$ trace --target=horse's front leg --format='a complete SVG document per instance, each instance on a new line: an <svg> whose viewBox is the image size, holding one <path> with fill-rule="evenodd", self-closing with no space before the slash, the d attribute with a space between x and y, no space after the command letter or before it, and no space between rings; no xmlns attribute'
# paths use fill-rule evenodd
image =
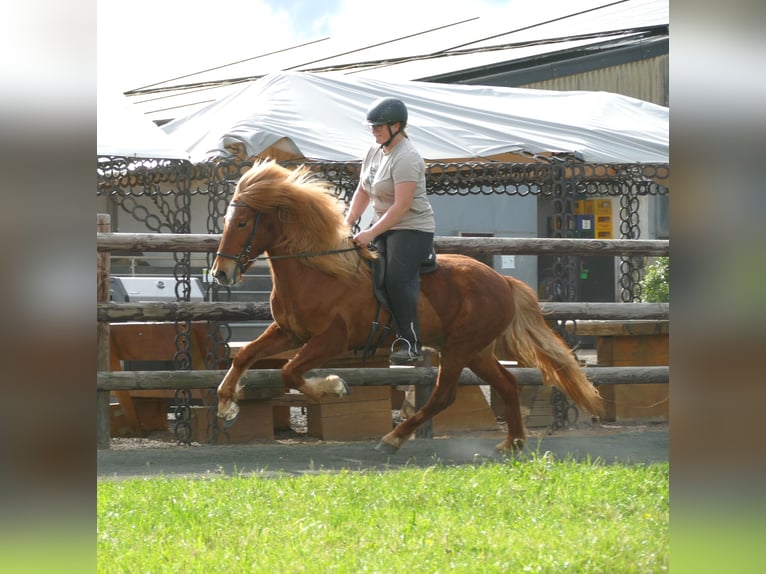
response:
<svg viewBox="0 0 766 574"><path fill-rule="evenodd" d="M304 373L314 368L318 368L328 360L347 350L348 346L348 329L341 317L337 316L325 331L313 337L280 371L284 382L287 386L298 390L311 399L318 400L325 396L332 395L340 397L350 393L348 386L341 378L335 375L330 375L326 377L312 377L307 379L303 377Z"/></svg>
<svg viewBox="0 0 766 574"><path fill-rule="evenodd" d="M224 419L226 428L234 423L239 413L237 402L241 388L240 382L242 377L257 359L279 353L290 349L293 344L291 337L278 327L276 323L272 323L257 339L243 347L233 358L231 366L217 389L218 399L218 416Z"/></svg>

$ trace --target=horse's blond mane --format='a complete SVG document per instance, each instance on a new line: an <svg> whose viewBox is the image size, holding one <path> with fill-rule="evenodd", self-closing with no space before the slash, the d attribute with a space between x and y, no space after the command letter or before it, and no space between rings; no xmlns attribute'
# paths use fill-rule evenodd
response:
<svg viewBox="0 0 766 574"><path fill-rule="evenodd" d="M233 199L245 203L256 211L273 214L281 226L282 233L274 247L290 254L307 254L351 247L350 231L344 220L341 206L326 182L322 181L304 165L292 171L272 161L256 163L244 174L238 183ZM341 279L348 279L368 272L368 266L361 261L357 252L352 251L326 256L302 257L298 260L305 265Z"/></svg>

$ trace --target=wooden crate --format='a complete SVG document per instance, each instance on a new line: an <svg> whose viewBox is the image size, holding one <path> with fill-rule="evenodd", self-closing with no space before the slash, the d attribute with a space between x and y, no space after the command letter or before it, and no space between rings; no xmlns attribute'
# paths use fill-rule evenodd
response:
<svg viewBox="0 0 766 574"><path fill-rule="evenodd" d="M455 401L447 408L432 418L430 422L430 431L423 427L419 430L431 435L445 434L464 431L489 430L496 430L500 428L495 414L482 389L478 386L458 386ZM397 397L394 408L402 408L402 416L409 416L415 412L416 395L414 387L397 387L398 392L405 392L402 400ZM439 367L439 353L431 349L424 349L425 358L424 365Z"/></svg>
<svg viewBox="0 0 766 574"><path fill-rule="evenodd" d="M577 321L577 332L581 335L595 335L597 343L597 365L602 366L663 366L669 364L669 321ZM669 419L669 384L603 384L598 387L604 400L606 413L604 420L609 421L654 418Z"/></svg>
<svg viewBox="0 0 766 574"><path fill-rule="evenodd" d="M401 408L404 395L403 389L384 386L367 387L355 385L349 395L342 398L328 397L319 402L310 401L299 393L286 393L272 399L274 424L280 429L290 428L289 407L306 407L308 435L327 440L359 440L379 437L391 431L393 424L392 410ZM445 411L433 418L433 429L435 433L477 430L495 430L499 428L495 415L479 387L459 387L456 401ZM388 357L383 352L362 364L359 355L348 352L328 362L325 368L388 367ZM280 369L297 351L292 350L281 354L259 360L251 368ZM236 344L232 345L232 353L238 352L242 345ZM438 366L438 355L431 358Z"/></svg>
<svg viewBox="0 0 766 574"><path fill-rule="evenodd" d="M150 398L131 399L130 406L133 410L135 420L140 421L140 427L136 427L126 415L126 410L121 402L110 404L110 425L112 437L141 437L147 432L168 430L168 421L166 400L158 400Z"/></svg>
<svg viewBox="0 0 766 574"><path fill-rule="evenodd" d="M246 444L261 440L274 440L274 425L273 410L270 398L259 400L243 400L238 403L240 410L239 416L235 424L224 432L221 421L218 421L219 435L218 444ZM210 406L192 406L191 429L191 440L195 442L208 443L208 422Z"/></svg>
<svg viewBox="0 0 766 574"><path fill-rule="evenodd" d="M342 398L334 397L327 397L318 402L306 403L308 434L325 440L355 440L369 438L378 438L392 430L391 387L376 386L372 387L353 387L351 394Z"/></svg>
<svg viewBox="0 0 766 574"><path fill-rule="evenodd" d="M526 385L521 387L520 395L522 414L526 428L548 428L554 423L553 408L551 402L551 397L553 392L550 387L537 385Z"/></svg>
<svg viewBox="0 0 766 574"><path fill-rule="evenodd" d="M484 394L479 386L458 386L456 401L445 410L433 417L433 434L443 434L453 432L479 430L498 430L499 426L495 415Z"/></svg>

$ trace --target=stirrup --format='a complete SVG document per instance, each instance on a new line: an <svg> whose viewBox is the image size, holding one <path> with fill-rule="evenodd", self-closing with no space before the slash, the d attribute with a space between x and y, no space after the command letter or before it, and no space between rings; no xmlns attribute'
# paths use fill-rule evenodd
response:
<svg viewBox="0 0 766 574"><path fill-rule="evenodd" d="M391 352L389 358L390 365L404 365L417 363L423 361L423 355L418 349L416 343L415 345L403 337L397 337L391 346ZM393 350L399 341L404 341L406 344L406 348L402 344L398 350Z"/></svg>

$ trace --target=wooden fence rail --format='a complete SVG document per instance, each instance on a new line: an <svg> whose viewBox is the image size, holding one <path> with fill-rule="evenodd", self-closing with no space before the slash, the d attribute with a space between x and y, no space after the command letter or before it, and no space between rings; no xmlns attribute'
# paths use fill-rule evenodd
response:
<svg viewBox="0 0 766 574"><path fill-rule="evenodd" d="M97 389L101 391L175 389L215 389L227 372L222 370L195 370L191 371L131 371L99 372L97 376ZM438 368L417 367L413 368L339 368L310 370L306 375L323 377L333 374L343 378L350 386L435 385ZM669 379L669 366L639 366L633 367L584 367L584 374L595 384L644 384L667 383ZM257 391L284 390L284 384L278 369L253 369L246 372L242 379L246 398L260 398ZM521 385L543 385L539 370L532 368L509 368ZM460 385L486 385L470 369L464 369L459 378Z"/></svg>
<svg viewBox="0 0 766 574"><path fill-rule="evenodd" d="M223 378L225 371L108 371L108 324L123 322L171 322L189 320L272 320L268 304L229 302L183 302L121 303L107 302L100 294L97 309L98 324L104 327L104 333L100 333L97 390L99 398L97 417L97 447L109 449L109 392L149 389L215 389ZM471 255L540 255L669 256L669 242L665 240L598 240L592 239L435 237L436 252ZM109 233L108 216L100 216L96 247L99 254L99 286L108 283L109 264L105 254L114 250L152 252L215 252L222 236L214 234ZM550 320L588 319L595 320L669 320L669 304L648 303L559 303L543 302L540 307ZM435 383L437 370L433 368L396 369L382 368L313 369L315 375L337 374L353 386L396 385L428 386ZM585 367L585 374L595 384L648 384L669 382L669 366ZM274 389L284 389L278 369L252 369L243 376L245 398L270 397ZM540 373L537 369L511 368L521 385L542 385ZM459 378L460 385L481 385L485 383L466 368Z"/></svg>
<svg viewBox="0 0 766 574"><path fill-rule="evenodd" d="M563 238L546 238L456 237L436 236L434 239L435 251L445 253L456 253L468 255L541 255L545 254L623 256L669 256L669 240L612 239L608 240ZM163 252L197 252L204 253L216 251L221 238L221 234L120 233L114 232L98 232L97 237L97 251L112 251L117 250Z"/></svg>
<svg viewBox="0 0 766 574"><path fill-rule="evenodd" d="M97 321L115 323L128 322L170 322L191 320L232 321L272 320L269 303L229 302L158 302L124 303L109 302L97 304ZM570 320L586 317L593 320L669 320L669 304L665 303L558 303L544 302L540 307L548 320Z"/></svg>

